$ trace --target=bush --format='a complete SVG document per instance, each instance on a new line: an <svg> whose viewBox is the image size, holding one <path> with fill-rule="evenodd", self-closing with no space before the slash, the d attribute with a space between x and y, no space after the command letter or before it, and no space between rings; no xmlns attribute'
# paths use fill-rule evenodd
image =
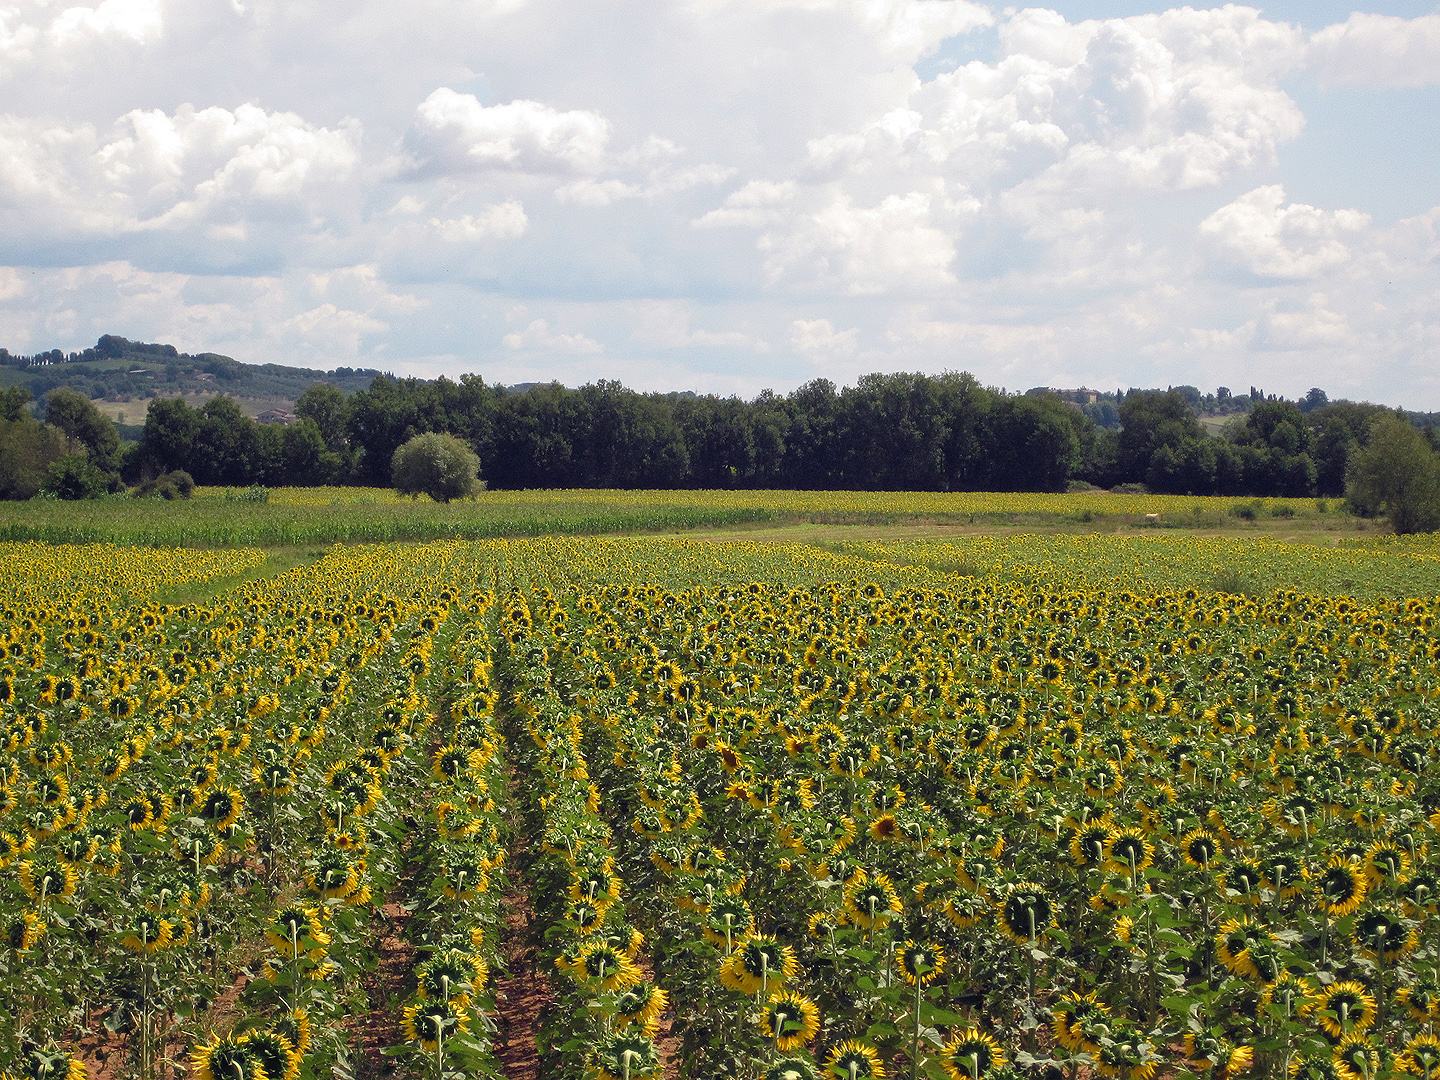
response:
<svg viewBox="0 0 1440 1080"><path fill-rule="evenodd" d="M439 503L474 495L482 486L478 479L480 460L466 443L453 435L430 432L415 436L396 450L392 460L392 479L397 490L406 495L426 494Z"/></svg>
<svg viewBox="0 0 1440 1080"><path fill-rule="evenodd" d="M109 476L92 463L85 453L69 454L50 464L46 471L41 487L42 493L67 500L97 499L107 494L110 486Z"/></svg>
<svg viewBox="0 0 1440 1080"><path fill-rule="evenodd" d="M1369 442L1364 448L1352 452L1347 471L1346 498L1358 514L1368 516L1383 512L1397 534L1437 531L1440 527L1440 457L1416 428L1400 416L1387 413L1376 418L1371 426Z"/></svg>
<svg viewBox="0 0 1440 1080"><path fill-rule="evenodd" d="M1247 521L1255 521L1259 515L1263 505L1259 500L1250 502L1233 504L1227 512L1232 516Z"/></svg>
<svg viewBox="0 0 1440 1080"><path fill-rule="evenodd" d="M1145 495L1150 493L1148 488L1143 483L1122 483L1115 486L1111 489L1112 493L1123 495Z"/></svg>
<svg viewBox="0 0 1440 1080"><path fill-rule="evenodd" d="M1293 506L1286 504L1278 504L1271 509L1272 516L1276 518L1290 519L1295 517L1296 512Z"/></svg>
<svg viewBox="0 0 1440 1080"><path fill-rule="evenodd" d="M162 498L168 500L191 498L195 484L190 474L183 470L174 470L145 481L136 488L133 493L135 497L145 497Z"/></svg>

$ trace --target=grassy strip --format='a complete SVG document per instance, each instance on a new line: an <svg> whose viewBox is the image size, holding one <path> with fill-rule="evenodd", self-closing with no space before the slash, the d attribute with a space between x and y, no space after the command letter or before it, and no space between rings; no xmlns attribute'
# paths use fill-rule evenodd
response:
<svg viewBox="0 0 1440 1080"><path fill-rule="evenodd" d="M607 497L556 497L571 493L535 492L442 505L426 501L392 503L296 504L282 498L268 503L247 503L204 498L181 502L123 499L70 503L48 501L0 504L0 541L36 541L55 544L109 543L142 546L297 548L334 543L421 541L667 531L767 525L917 525L1112 528L1119 526L1201 529L1242 525L1210 507L1183 509L1147 520L1144 515L1123 511L1117 498L1101 495L1094 510L1071 497L1016 496L1010 506L1004 496L957 496L948 505L910 493L877 494L831 493L833 503L825 504L822 493L790 493L791 499L761 499L753 492L672 493L612 492ZM1248 528L1353 529L1355 519L1334 511L1297 521L1277 518Z"/></svg>

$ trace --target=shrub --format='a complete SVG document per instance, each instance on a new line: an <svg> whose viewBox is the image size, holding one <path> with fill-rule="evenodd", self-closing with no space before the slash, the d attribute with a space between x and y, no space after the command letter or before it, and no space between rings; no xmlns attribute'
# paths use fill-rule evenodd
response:
<svg viewBox="0 0 1440 1080"><path fill-rule="evenodd" d="M189 473L183 470L175 470L144 481L133 492L135 497L162 498L168 500L191 498L195 484Z"/></svg>
<svg viewBox="0 0 1440 1080"><path fill-rule="evenodd" d="M1251 502L1233 504L1227 512L1232 516L1247 521L1255 521L1259 515L1263 505L1258 499Z"/></svg>
<svg viewBox="0 0 1440 1080"><path fill-rule="evenodd" d="M1280 504L1273 507L1271 511L1273 517L1278 518L1289 519L1294 518L1296 512L1293 506L1286 504Z"/></svg>
<svg viewBox="0 0 1440 1080"><path fill-rule="evenodd" d="M436 501L443 502L472 495L481 488L478 476L480 464L478 456L461 440L453 435L429 432L414 437L397 449L392 460L392 479L397 490L406 495L426 494Z"/></svg>
<svg viewBox="0 0 1440 1080"><path fill-rule="evenodd" d="M108 493L110 484L107 474L94 465L84 453L69 454L50 464L46 471L41 487L43 493L66 500L96 499Z"/></svg>

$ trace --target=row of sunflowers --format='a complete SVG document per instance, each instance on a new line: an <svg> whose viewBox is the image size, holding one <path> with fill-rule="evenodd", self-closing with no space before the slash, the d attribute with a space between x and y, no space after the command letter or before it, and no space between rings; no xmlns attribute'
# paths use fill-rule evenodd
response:
<svg viewBox="0 0 1440 1080"><path fill-rule="evenodd" d="M362 1056L387 1052L409 1076L497 1075L507 1007L495 984L520 938L537 948L555 992L538 1034L545 1076L640 1080L674 1070L685 1076L1077 1080L1081 1075L1352 1080L1440 1076L1440 918L1434 832L1440 827L1434 599L1368 600L1284 590L1259 598L1151 585L981 579L920 565L905 545L867 545L862 556L799 546L655 540L548 539L340 549L278 578L239 583L202 602L160 603L166 590L253 573L259 554L26 548L5 561L0 779L0 1009L0 1072L14 1078L78 1080L118 1055L136 1076L290 1080L355 1071ZM376 972L398 956L401 972L387 985Z"/></svg>

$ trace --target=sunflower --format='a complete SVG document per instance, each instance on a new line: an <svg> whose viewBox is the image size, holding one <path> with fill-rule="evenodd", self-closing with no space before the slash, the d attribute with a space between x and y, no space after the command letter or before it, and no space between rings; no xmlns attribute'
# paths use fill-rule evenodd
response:
<svg viewBox="0 0 1440 1080"><path fill-rule="evenodd" d="M831 1050L826 1062L826 1074L834 1080L884 1080L886 1075L878 1052L867 1043L856 1040L847 1040L838 1044Z"/></svg>
<svg viewBox="0 0 1440 1080"><path fill-rule="evenodd" d="M1337 1042L1348 1035L1366 1031L1376 1020L1376 1003L1374 997L1362 984L1352 981L1340 981L1315 991L1307 1005L1307 1010L1316 1020L1326 1035Z"/></svg>
<svg viewBox="0 0 1440 1080"><path fill-rule="evenodd" d="M1207 870L1219 859L1221 851L1218 841L1211 833L1204 829L1195 829L1184 836L1181 841L1186 861L1191 865Z"/></svg>
<svg viewBox="0 0 1440 1080"><path fill-rule="evenodd" d="M766 992L773 986L777 989L795 978L799 971L799 964L792 947L780 944L774 937L757 935L749 938L721 963L719 974L721 983L728 988L749 995Z"/></svg>
<svg viewBox="0 0 1440 1080"><path fill-rule="evenodd" d="M1213 1070L1214 1080L1224 1080L1247 1073L1254 1063L1254 1050L1245 1046L1236 1046L1224 1039L1207 1034L1186 1034L1184 1038L1185 1053L1188 1063L1197 1071Z"/></svg>
<svg viewBox="0 0 1440 1080"><path fill-rule="evenodd" d="M475 959L469 954L456 949L448 949L435 955L416 968L417 996L423 1000L437 999L454 1001L461 1007L468 1005L477 973Z"/></svg>
<svg viewBox="0 0 1440 1080"><path fill-rule="evenodd" d="M197 1046L191 1053L191 1070L197 1080L270 1080L259 1057L250 1048L250 1035L243 1034L238 1036L226 1036L209 1046Z"/></svg>
<svg viewBox="0 0 1440 1080"><path fill-rule="evenodd" d="M1111 828L1102 824L1090 824L1076 831L1070 840L1069 849L1072 859L1079 865L1097 865L1104 859L1106 845L1110 837Z"/></svg>
<svg viewBox="0 0 1440 1080"><path fill-rule="evenodd" d="M1098 1000L1094 993L1084 995L1071 991L1062 996L1051 1008L1051 1031L1057 1041L1069 1050L1078 1051L1082 1049L1080 1040L1075 1031L1075 1026L1083 1019L1093 1016L1106 1017L1110 1012L1109 1007Z"/></svg>
<svg viewBox="0 0 1440 1080"><path fill-rule="evenodd" d="M815 1066L806 1058L793 1056L784 1058L772 1065L764 1075L763 1080L819 1080Z"/></svg>
<svg viewBox="0 0 1440 1080"><path fill-rule="evenodd" d="M1260 891L1264 878L1264 872L1259 863L1250 858L1239 858L1225 870L1222 879L1225 888L1238 896L1237 904L1257 904L1260 899Z"/></svg>
<svg viewBox="0 0 1440 1080"><path fill-rule="evenodd" d="M1288 1080L1341 1080L1341 1075L1332 1057L1305 1056L1307 1057L1296 1057L1290 1063Z"/></svg>
<svg viewBox="0 0 1440 1080"><path fill-rule="evenodd" d="M19 874L23 887L30 898L43 904L53 897L73 895L78 884L79 875L74 866L58 862L41 860L26 860L19 863Z"/></svg>
<svg viewBox="0 0 1440 1080"><path fill-rule="evenodd" d="M148 956L159 952L175 943L177 925L169 920L147 913L141 913L130 923L129 932L120 940L123 946L135 952L142 953Z"/></svg>
<svg viewBox="0 0 1440 1080"><path fill-rule="evenodd" d="M5 941L10 948L18 952L27 951L35 946L46 931L46 925L36 912L25 911L9 921L5 931Z"/></svg>
<svg viewBox="0 0 1440 1080"><path fill-rule="evenodd" d="M235 824L244 808L244 798L237 789L228 787L209 791L199 809L199 816L213 824L217 831L222 831Z"/></svg>
<svg viewBox="0 0 1440 1080"><path fill-rule="evenodd" d="M896 963L908 985L926 986L938 977L946 962L945 952L937 946L926 944L920 944L907 940L897 955Z"/></svg>
<svg viewBox="0 0 1440 1080"><path fill-rule="evenodd" d="M1045 889L1036 883L1020 883L1012 886L1008 895L999 907L999 921L1002 932L1016 942L1022 944L1033 942L1046 931L1052 921L1054 913L1053 905Z"/></svg>
<svg viewBox="0 0 1440 1080"><path fill-rule="evenodd" d="M1381 840L1373 844L1366 852L1364 862L1364 873L1370 888L1378 887L1386 883L1403 884L1407 878L1412 863L1409 854L1397 847L1391 840Z"/></svg>
<svg viewBox="0 0 1440 1080"><path fill-rule="evenodd" d="M591 1052L590 1067L594 1080L636 1080L658 1074L662 1064L658 1049L648 1036L625 1030L601 1041Z"/></svg>
<svg viewBox="0 0 1440 1080"><path fill-rule="evenodd" d="M604 941L596 940L582 946L571 966L571 971L579 982L596 984L601 991L622 991L634 985L642 979L640 970L626 952Z"/></svg>
<svg viewBox="0 0 1440 1080"><path fill-rule="evenodd" d="M1371 1080L1378 1075L1381 1065L1381 1055L1365 1035L1354 1033L1342 1039L1334 1054L1334 1064L1342 1080Z"/></svg>
<svg viewBox="0 0 1440 1080"><path fill-rule="evenodd" d="M1155 1052L1154 1046L1140 1032L1122 1022L1116 1024L1099 1048L1089 1051L1094 1059L1096 1072L1108 1077L1123 1077L1127 1080L1151 1080L1161 1059Z"/></svg>
<svg viewBox="0 0 1440 1080"><path fill-rule="evenodd" d="M845 891L845 906L850 919L858 926L866 929L883 928L896 915L904 910L896 891L886 875L878 874L872 879L863 879L847 887Z"/></svg>
<svg viewBox="0 0 1440 1080"><path fill-rule="evenodd" d="M977 1028L971 1027L964 1031L954 1033L942 1050L941 1063L950 1080L982 1080L992 1072L1004 1066L1007 1061L1006 1055L997 1042L987 1034L980 1032Z"/></svg>
<svg viewBox="0 0 1440 1080"><path fill-rule="evenodd" d="M1315 887L1322 911L1330 915L1342 917L1355 911L1364 899L1367 889L1366 877L1359 873L1346 857L1337 855L1331 859L1325 870L1316 879Z"/></svg>
<svg viewBox="0 0 1440 1080"><path fill-rule="evenodd" d="M311 1043L311 1029L308 1011L303 1009L295 1009L275 1021L272 1026L273 1031L289 1040L295 1050L303 1056L309 1051Z"/></svg>
<svg viewBox="0 0 1440 1080"><path fill-rule="evenodd" d="M321 912L317 908L300 905L292 905L279 911L270 921L265 930L266 940L279 954L291 960L303 953L309 953L313 959L319 959L331 941L330 935L322 929Z"/></svg>
<svg viewBox="0 0 1440 1080"><path fill-rule="evenodd" d="M660 1016L668 1004L668 996L664 990L647 981L640 981L619 995L615 1002L616 1015L623 1023L636 1024L646 1030L647 1034L653 1035Z"/></svg>
<svg viewBox="0 0 1440 1080"><path fill-rule="evenodd" d="M1378 951L1387 962L1392 962L1410 954L1419 944L1418 934L1399 917L1388 912L1376 910L1368 912L1356 918L1352 931L1352 939L1357 949L1364 954L1373 957Z"/></svg>
<svg viewBox="0 0 1440 1080"><path fill-rule="evenodd" d="M1256 962L1256 953L1264 954L1268 946L1272 951L1277 939L1267 928L1246 917L1237 919L1232 918L1223 923L1216 940L1216 953L1227 969L1236 974L1250 978L1264 978L1268 982L1272 973L1267 962L1264 972Z"/></svg>
<svg viewBox="0 0 1440 1080"><path fill-rule="evenodd" d="M1300 895L1308 878L1308 872L1303 865L1295 856L1284 853L1273 853L1261 859L1259 864L1263 875L1263 883L1282 899L1287 899Z"/></svg>
<svg viewBox="0 0 1440 1080"><path fill-rule="evenodd" d="M89 1073L83 1062L67 1051L56 1049L29 1049L17 1064L13 1073L0 1073L1 1076L15 1080L87 1080Z"/></svg>
<svg viewBox="0 0 1440 1080"><path fill-rule="evenodd" d="M1425 1080L1430 1080L1440 1074L1440 1038L1432 1034L1420 1034L1407 1042L1402 1053L1397 1056L1395 1063L1397 1071Z"/></svg>
<svg viewBox="0 0 1440 1080"><path fill-rule="evenodd" d="M713 944L734 948L735 943L750 933L754 926L754 918L749 905L742 897L731 895L723 895L712 903L705 915L702 931L705 938Z"/></svg>
<svg viewBox="0 0 1440 1080"><path fill-rule="evenodd" d="M464 1010L458 1002L432 999L426 999L405 1006L403 1013L405 1036L408 1041L432 1052L438 1049L440 1041L467 1030L467 1020Z"/></svg>
<svg viewBox="0 0 1440 1080"><path fill-rule="evenodd" d="M303 1056L286 1036L272 1029L250 1032L248 1036L247 1048L259 1061L268 1080L297 1080Z"/></svg>
<svg viewBox="0 0 1440 1080"><path fill-rule="evenodd" d="M1433 973L1418 977L1412 985L1399 988L1397 996L1401 1002L1405 1004L1409 1017L1415 1021L1432 1023L1440 1019L1440 982Z"/></svg>
<svg viewBox="0 0 1440 1080"><path fill-rule="evenodd" d="M1105 867L1115 873L1133 875L1149 867L1153 862L1154 848L1142 830L1130 828L1122 828L1111 832L1105 843Z"/></svg>
<svg viewBox="0 0 1440 1080"><path fill-rule="evenodd" d="M772 996L761 1014L761 1029L767 1038L775 1040L777 1049L783 1052L801 1048L808 1044L818 1033L820 1024L818 1007L809 998L791 991L782 991Z"/></svg>

